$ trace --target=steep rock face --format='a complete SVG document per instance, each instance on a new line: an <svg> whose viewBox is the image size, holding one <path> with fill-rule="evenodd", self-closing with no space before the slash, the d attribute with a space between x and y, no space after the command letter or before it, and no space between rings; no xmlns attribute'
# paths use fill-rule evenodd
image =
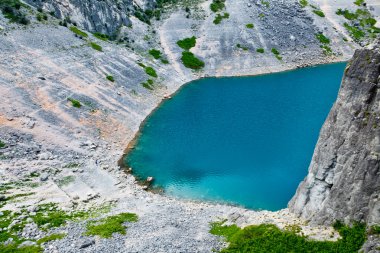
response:
<svg viewBox="0 0 380 253"><path fill-rule="evenodd" d="M357 50L346 68L338 97L322 129L309 169L309 174L299 186L296 194L289 204L290 210L314 223L323 223L328 224L338 219L347 222L355 220L371 223L380 223L380 172L379 168L380 150L380 96L379 92L380 56L379 43L371 49Z"/></svg>
<svg viewBox="0 0 380 253"><path fill-rule="evenodd" d="M103 1L95 0L26 0L27 3L39 8L43 8L45 11L54 12L57 17L63 19L67 18L89 31L94 32L98 32L110 35L112 35L122 26L127 26L131 24L129 16L134 11L135 7L143 9L154 4L156 0L137 0L139 1L131 0L101 0Z"/></svg>

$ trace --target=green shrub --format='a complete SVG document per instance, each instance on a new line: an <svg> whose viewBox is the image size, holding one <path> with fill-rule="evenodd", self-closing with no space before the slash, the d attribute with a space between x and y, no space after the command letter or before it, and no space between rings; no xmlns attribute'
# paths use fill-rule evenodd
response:
<svg viewBox="0 0 380 253"><path fill-rule="evenodd" d="M108 35L96 32L92 34L95 35L93 36L101 40L106 41L110 39L110 37Z"/></svg>
<svg viewBox="0 0 380 253"><path fill-rule="evenodd" d="M150 51L149 49L149 54L155 58L156 59L162 58L161 57L161 53L160 51L155 49L151 49Z"/></svg>
<svg viewBox="0 0 380 253"><path fill-rule="evenodd" d="M48 236L42 238L38 240L37 239L37 244L40 245L44 243L49 242L54 240L58 240L63 239L66 235L62 233L60 234L52 234Z"/></svg>
<svg viewBox="0 0 380 253"><path fill-rule="evenodd" d="M325 15L323 11L321 10L313 10L313 12L317 15L321 17L325 17Z"/></svg>
<svg viewBox="0 0 380 253"><path fill-rule="evenodd" d="M113 76L112 75L108 75L107 74L106 79L112 82L116 81L115 80Z"/></svg>
<svg viewBox="0 0 380 253"><path fill-rule="evenodd" d="M169 61L166 59L161 59L161 62L164 64L169 64Z"/></svg>
<svg viewBox="0 0 380 253"><path fill-rule="evenodd" d="M246 24L246 28L251 29L255 28L254 27L254 26L251 22L250 24Z"/></svg>
<svg viewBox="0 0 380 253"><path fill-rule="evenodd" d="M110 238L115 233L126 234L125 229L126 229L123 224L123 223L128 222L136 222L138 219L136 214L130 213L120 213L120 214L112 216L110 216L95 222L89 222L87 225L87 230L85 234L88 235L98 235L103 238Z"/></svg>
<svg viewBox="0 0 380 253"><path fill-rule="evenodd" d="M192 69L196 69L195 70L203 68L205 66L204 62L199 59L196 57L195 57L193 53L185 51L186 52L182 52L182 56L181 59L185 67Z"/></svg>
<svg viewBox="0 0 380 253"><path fill-rule="evenodd" d="M264 49L263 48L259 48L255 51L259 53L264 53Z"/></svg>
<svg viewBox="0 0 380 253"><path fill-rule="evenodd" d="M101 46L97 44L94 42L90 42L90 46L94 49L101 52L103 51Z"/></svg>
<svg viewBox="0 0 380 253"><path fill-rule="evenodd" d="M358 6L364 5L362 4L366 1L364 0L357 0L353 3L356 4Z"/></svg>
<svg viewBox="0 0 380 253"><path fill-rule="evenodd" d="M350 26L348 23L344 23L344 27L348 30L351 36L352 37L356 40L358 41L365 37L365 32L358 28L353 26Z"/></svg>
<svg viewBox="0 0 380 253"><path fill-rule="evenodd" d="M80 102L79 101L72 98L68 98L68 102L69 100L71 102L73 107L80 108L82 106Z"/></svg>
<svg viewBox="0 0 380 253"><path fill-rule="evenodd" d="M150 75L148 76L156 77L158 76L155 70L151 67L146 67L145 70L146 74Z"/></svg>
<svg viewBox="0 0 380 253"><path fill-rule="evenodd" d="M154 89L153 85L147 82L143 82L145 83L141 83L142 86L147 89L152 90Z"/></svg>
<svg viewBox="0 0 380 253"><path fill-rule="evenodd" d="M274 225L268 224L249 226L241 229L235 225L223 225L224 222L211 223L211 228L210 232L215 235L224 236L227 242L229 242L229 246L221 251L222 253L243 252L268 253L269 252L283 252L302 253L306 252L311 253L351 253L356 252L360 249L364 242L366 237L365 232L365 225L356 223L351 227L343 225L336 229L340 234L343 237L336 242L332 241L315 241L307 238L307 237L297 234L298 229L281 230Z"/></svg>
<svg viewBox="0 0 380 253"><path fill-rule="evenodd" d="M212 0L214 1L210 4L210 8L213 12L217 12L223 10L225 7L225 0Z"/></svg>
<svg viewBox="0 0 380 253"><path fill-rule="evenodd" d="M300 0L300 2L299 2L302 8L304 8L308 5L308 1L306 0Z"/></svg>
<svg viewBox="0 0 380 253"><path fill-rule="evenodd" d="M270 4L268 1L261 0L261 4L265 5L268 9L269 8Z"/></svg>
<svg viewBox="0 0 380 253"><path fill-rule="evenodd" d="M277 59L281 61L282 59L281 55L280 57L280 53L277 49L273 48L272 47L271 51L275 56Z"/></svg>
<svg viewBox="0 0 380 253"><path fill-rule="evenodd" d="M5 143L0 140L0 148L3 148L7 145Z"/></svg>
<svg viewBox="0 0 380 253"><path fill-rule="evenodd" d="M323 44L328 44L330 43L330 39L325 36L324 34L320 33L316 34L315 33L316 38Z"/></svg>
<svg viewBox="0 0 380 253"><path fill-rule="evenodd" d="M357 13L353 13L346 9L344 10L340 9L339 8L336 12L337 15L341 15L345 17L346 19L350 20L354 20L358 18L358 14Z"/></svg>
<svg viewBox="0 0 380 253"><path fill-rule="evenodd" d="M190 49L196 45L196 37L194 36L190 38L186 38L182 40L177 41L177 45L181 48L185 50L189 50Z"/></svg>
<svg viewBox="0 0 380 253"><path fill-rule="evenodd" d="M0 8L5 18L9 19L12 22L19 23L24 25L28 25L30 22L29 20L23 12L22 14L21 7L25 6L25 4L24 4L18 0L1 0L0 3Z"/></svg>
<svg viewBox="0 0 380 253"><path fill-rule="evenodd" d="M76 34L77 35L81 37L86 38L88 37L88 34L82 31L76 27L74 26L72 26L71 25L70 30Z"/></svg>
<svg viewBox="0 0 380 253"><path fill-rule="evenodd" d="M213 22L215 24L220 24L223 19L228 19L230 15L228 14L230 13L224 13L224 15L221 15L218 13Z"/></svg>
<svg viewBox="0 0 380 253"><path fill-rule="evenodd" d="M44 21L48 20L48 18L47 14L43 13L37 13L36 18L37 20L41 22L41 21L46 20Z"/></svg>

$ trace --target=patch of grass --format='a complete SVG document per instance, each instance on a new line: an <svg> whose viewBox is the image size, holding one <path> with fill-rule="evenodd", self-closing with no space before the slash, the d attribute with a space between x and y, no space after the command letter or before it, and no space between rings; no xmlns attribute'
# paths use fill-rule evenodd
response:
<svg viewBox="0 0 380 253"><path fill-rule="evenodd" d="M150 76L157 78L158 76L155 70L151 67L145 67L145 71L147 75L148 74Z"/></svg>
<svg viewBox="0 0 380 253"><path fill-rule="evenodd" d="M41 21L45 20L46 22L48 19L48 18L47 14L43 13L37 13L36 18L37 20L41 22Z"/></svg>
<svg viewBox="0 0 380 253"><path fill-rule="evenodd" d="M153 90L154 88L152 84L151 86L151 84L147 82L144 82L140 84L145 88L149 90Z"/></svg>
<svg viewBox="0 0 380 253"><path fill-rule="evenodd" d="M257 16L261 19L263 19L265 16L265 14L263 13L261 13Z"/></svg>
<svg viewBox="0 0 380 253"><path fill-rule="evenodd" d="M138 219L137 215L132 213L120 213L120 214L112 216L110 216L94 222L89 222L87 225L87 230L85 234L86 235L97 235L103 238L110 238L115 233L126 234L125 227L122 223L129 222L136 222Z"/></svg>
<svg viewBox="0 0 380 253"><path fill-rule="evenodd" d="M239 48L244 50L245 51L249 50L248 49L248 47L244 46L243 46L240 44L235 45Z"/></svg>
<svg viewBox="0 0 380 253"><path fill-rule="evenodd" d="M88 34L82 31L76 27L75 26L71 26L70 29L72 32L81 37L86 38L88 37Z"/></svg>
<svg viewBox="0 0 380 253"><path fill-rule="evenodd" d="M225 0L212 0L214 1L210 4L210 8L213 12L217 12L223 10L225 7Z"/></svg>
<svg viewBox="0 0 380 253"><path fill-rule="evenodd" d="M2 141L0 139L0 148L2 148L6 147L6 144Z"/></svg>
<svg viewBox="0 0 380 253"><path fill-rule="evenodd" d="M164 64L169 64L169 61L166 59L161 59L161 62Z"/></svg>
<svg viewBox="0 0 380 253"><path fill-rule="evenodd" d="M43 251L43 249L39 246L30 246L19 248L18 249L18 244L12 244L6 245L0 244L0 252L3 253L42 253Z"/></svg>
<svg viewBox="0 0 380 253"><path fill-rule="evenodd" d="M113 76L112 75L108 75L107 74L106 79L112 82L116 81L115 80Z"/></svg>
<svg viewBox="0 0 380 253"><path fill-rule="evenodd" d="M216 25L221 23L223 19L228 19L230 17L229 13L225 13L222 15L218 13L213 22L215 25L216 23Z"/></svg>
<svg viewBox="0 0 380 253"><path fill-rule="evenodd" d="M20 1L18 0L1 0L0 3L0 8L5 18L9 19L11 23L12 22L15 22L20 24L27 25L31 22L29 20L26 16L21 10L21 7L25 7L27 6Z"/></svg>
<svg viewBox="0 0 380 253"><path fill-rule="evenodd" d="M104 41L108 41L110 38L108 35L96 32L92 34L97 38Z"/></svg>
<svg viewBox="0 0 380 253"><path fill-rule="evenodd" d="M351 227L345 225L333 226L340 234L342 238L335 242L331 241L317 241L311 240L304 236L297 234L298 230L291 229L287 230L281 230L273 224L264 224L245 227L243 230L235 225L224 225L224 221L219 222L212 223L210 233L217 235L223 236L229 244L229 246L221 251L222 253L243 252L253 252L257 253L278 252L283 252L302 253L306 252L311 253L344 253L357 252L361 247L365 241L365 225L356 223Z"/></svg>
<svg viewBox="0 0 380 253"><path fill-rule="evenodd" d="M80 102L81 101L76 100L72 98L68 98L68 102L69 100L71 102L73 107L80 108L82 106Z"/></svg>
<svg viewBox="0 0 380 253"><path fill-rule="evenodd" d="M313 10L313 14L314 13L319 16L321 17L325 17L325 15L323 11L321 10Z"/></svg>
<svg viewBox="0 0 380 253"><path fill-rule="evenodd" d="M97 44L94 42L90 42L90 46L94 49L101 52L103 51L101 46Z"/></svg>
<svg viewBox="0 0 380 253"><path fill-rule="evenodd" d="M161 53L160 51L155 49L151 49L150 51L149 49L149 54L155 58L156 59L160 59L161 57Z"/></svg>
<svg viewBox="0 0 380 253"><path fill-rule="evenodd" d="M365 0L357 0L353 2L355 3L354 4L358 6L360 6L364 4Z"/></svg>
<svg viewBox="0 0 380 253"><path fill-rule="evenodd" d="M370 227L368 234L373 235L379 235L380 233L380 226L378 225L374 225Z"/></svg>
<svg viewBox="0 0 380 253"><path fill-rule="evenodd" d="M66 176L57 180L57 185L60 187L68 185L73 182L75 181L75 177L71 175L70 176Z"/></svg>
<svg viewBox="0 0 380 253"><path fill-rule="evenodd" d="M255 26L251 23L247 24L246 23L246 28L251 29L255 28L253 27Z"/></svg>
<svg viewBox="0 0 380 253"><path fill-rule="evenodd" d="M324 44L328 44L330 43L330 39L326 37L323 33L318 33L314 35L316 36L316 37L320 42L320 43Z"/></svg>
<svg viewBox="0 0 380 253"><path fill-rule="evenodd" d="M281 61L282 59L281 55L280 57L280 53L277 49L273 48L272 47L271 51L275 56L277 59Z"/></svg>
<svg viewBox="0 0 380 253"><path fill-rule="evenodd" d="M304 8L308 5L308 1L306 0L300 0L299 2L302 8Z"/></svg>
<svg viewBox="0 0 380 253"><path fill-rule="evenodd" d="M344 23L344 27L347 29L351 36L352 37L356 40L360 40L365 37L365 32L358 28L350 25L348 23Z"/></svg>
<svg viewBox="0 0 380 253"><path fill-rule="evenodd" d="M260 48L256 49L256 52L260 53L264 53L265 49L264 51L264 48Z"/></svg>
<svg viewBox="0 0 380 253"><path fill-rule="evenodd" d="M44 243L49 242L54 240L58 240L63 239L66 235L67 234L60 233L58 234L52 234L48 236L42 238L38 240L37 239L37 244L40 245Z"/></svg>
<svg viewBox="0 0 380 253"><path fill-rule="evenodd" d="M269 8L270 4L268 1L261 0L261 4L265 5L268 9Z"/></svg>
<svg viewBox="0 0 380 253"><path fill-rule="evenodd" d="M181 48L185 50L189 50L196 45L196 37L194 36L190 38L186 38L182 40L177 41L177 45Z"/></svg>
<svg viewBox="0 0 380 253"><path fill-rule="evenodd" d="M181 59L185 67L196 70L203 68L205 65L203 61L194 56L194 54L190 52L185 52L187 51L183 52L182 51L182 55Z"/></svg>
<svg viewBox="0 0 380 253"><path fill-rule="evenodd" d="M358 18L358 14L356 13L351 12L348 10L347 9L343 10L339 8L336 12L337 15L341 15L345 17L346 19L350 20L354 20Z"/></svg>

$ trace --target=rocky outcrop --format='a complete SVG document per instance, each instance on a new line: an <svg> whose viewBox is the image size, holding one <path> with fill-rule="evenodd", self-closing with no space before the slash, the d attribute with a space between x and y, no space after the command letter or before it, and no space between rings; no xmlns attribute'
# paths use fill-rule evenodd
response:
<svg viewBox="0 0 380 253"><path fill-rule="evenodd" d="M329 224L336 220L342 220L346 222L361 221L371 224L380 223L380 168L380 95L379 91L380 85L380 42L371 49L365 49L357 50L346 68L338 97L321 131L309 169L309 173L298 189L296 194L290 202L289 207L291 211L315 223Z"/></svg>
<svg viewBox="0 0 380 253"><path fill-rule="evenodd" d="M45 11L54 13L54 15L61 19L65 19L77 24L87 30L93 32L103 33L109 35L113 35L123 26L129 26L131 23L129 16L134 13L135 9L143 9L147 7L151 7L155 2L155 0L141 0L137 1L133 0L120 0L116 1L112 0L101 0L103 1L95 0L26 0L25 2L39 8L41 8Z"/></svg>

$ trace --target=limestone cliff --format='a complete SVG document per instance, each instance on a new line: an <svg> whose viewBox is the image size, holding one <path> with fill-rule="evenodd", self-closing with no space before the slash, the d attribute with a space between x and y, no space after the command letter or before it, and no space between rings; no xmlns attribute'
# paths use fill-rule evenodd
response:
<svg viewBox="0 0 380 253"><path fill-rule="evenodd" d="M379 134L380 130L380 95L379 91L380 57L379 43L371 49L365 49L357 50L345 71L338 97L321 131L309 169L309 173L298 189L296 194L289 204L290 210L314 223L330 223L337 219L349 222L355 220L367 222L371 224L380 222L380 172L379 168L380 150Z"/></svg>

